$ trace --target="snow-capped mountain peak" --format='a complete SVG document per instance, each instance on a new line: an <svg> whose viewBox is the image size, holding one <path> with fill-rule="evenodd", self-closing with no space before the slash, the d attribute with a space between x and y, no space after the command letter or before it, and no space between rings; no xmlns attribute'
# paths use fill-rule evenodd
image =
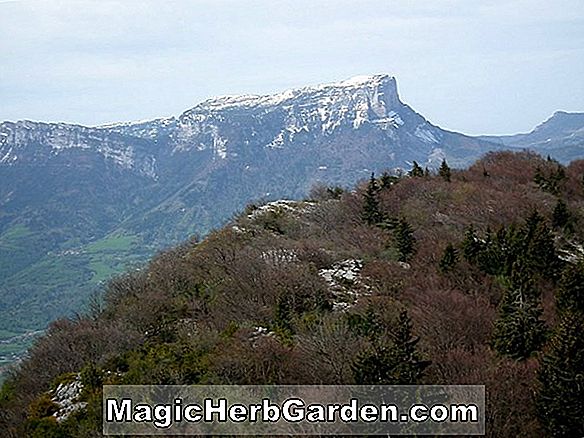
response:
<svg viewBox="0 0 584 438"><path fill-rule="evenodd" d="M338 97L360 92L358 91L383 93L390 98L392 103L399 101L397 94L397 87L395 77L384 74L366 75L356 76L343 81L287 90L279 93L263 95L226 95L208 99L196 106L191 111L203 110L216 111L237 108L270 107L287 104L296 100L304 100L312 98Z"/></svg>
<svg viewBox="0 0 584 438"><path fill-rule="evenodd" d="M329 136L335 132L346 129L355 130L367 125L393 136L393 132L405 123L403 114L413 112L399 100L395 77L383 74L358 76L343 81L287 90L283 92L269 95L251 95L225 96L209 99L182 114L178 120L178 131L174 138L177 150L188 150L194 147L199 150L210 148L217 158L227 158L237 145L225 133L237 129L245 144L262 142L260 146L270 149L279 149L298 141L313 141L315 136ZM205 141L193 141L193 137L199 138L206 137ZM255 127L259 122L262 126L261 133ZM421 117L418 123L426 124ZM430 139L434 132L425 137Z"/></svg>

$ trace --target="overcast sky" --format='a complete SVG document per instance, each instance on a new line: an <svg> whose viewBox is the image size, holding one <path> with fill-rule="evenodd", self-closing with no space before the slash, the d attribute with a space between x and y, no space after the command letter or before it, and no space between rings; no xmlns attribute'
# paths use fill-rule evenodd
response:
<svg viewBox="0 0 584 438"><path fill-rule="evenodd" d="M401 99L438 126L471 134L496 134L529 131L557 110L584 111L584 0L298 0L290 1L268 0L97 0L0 0L0 120L26 119L94 124L175 115L209 97L226 94L269 93L300 86L335 81L362 74L387 73L397 76Z"/></svg>

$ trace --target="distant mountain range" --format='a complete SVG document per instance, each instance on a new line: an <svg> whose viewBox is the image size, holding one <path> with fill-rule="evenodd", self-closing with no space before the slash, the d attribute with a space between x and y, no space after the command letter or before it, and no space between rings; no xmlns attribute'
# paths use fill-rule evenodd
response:
<svg viewBox="0 0 584 438"><path fill-rule="evenodd" d="M529 133L504 136L483 136L478 138L509 147L527 149L535 151L542 155L549 155L564 163L568 163L576 159L580 159L584 157L584 113L570 113L561 111L557 111L552 116Z"/></svg>
<svg viewBox="0 0 584 438"><path fill-rule="evenodd" d="M438 128L400 100L395 78L385 75L358 77L342 82L298 89L267 96L229 96L206 100L177 117L93 127L68 124L25 121L0 123L0 320L0 339L20 339L21 333L44 327L48 321L81 308L91 290L108 277L146 259L153 251L215 228L254 199L302 198L317 181L347 187L377 171L399 168L409 169L413 161L435 169L445 157L452 167L463 167L488 151L512 148L528 148L564 161L584 156L584 114L557 113L529 134L495 137L472 137ZM9 356L13 352L9 347L1 353Z"/></svg>

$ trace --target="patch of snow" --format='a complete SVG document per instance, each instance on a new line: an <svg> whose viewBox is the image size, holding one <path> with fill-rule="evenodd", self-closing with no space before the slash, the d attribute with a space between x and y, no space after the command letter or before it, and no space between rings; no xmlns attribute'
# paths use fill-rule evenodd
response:
<svg viewBox="0 0 584 438"><path fill-rule="evenodd" d="M278 148L282 148L284 144L284 136L283 132L280 132L270 143L265 146L268 148L273 149Z"/></svg>
<svg viewBox="0 0 584 438"><path fill-rule="evenodd" d="M120 122L116 122L99 125L94 126L95 128L100 129L108 129L125 128L143 125L151 125L156 124L164 127L168 126L174 122L176 118L172 117L167 117L151 119L146 119L131 121Z"/></svg>
<svg viewBox="0 0 584 438"><path fill-rule="evenodd" d="M414 135L422 140L427 143L439 143L439 141L430 130L423 125L420 125L416 127L414 134Z"/></svg>
<svg viewBox="0 0 584 438"><path fill-rule="evenodd" d="M373 124L384 130L396 129L403 125L404 123L400 116L395 111L390 111L387 115L370 121Z"/></svg>
<svg viewBox="0 0 584 438"><path fill-rule="evenodd" d="M441 148L433 148L429 155L428 154L427 164L432 167L438 167L441 163L446 157L446 155L445 151Z"/></svg>
<svg viewBox="0 0 584 438"><path fill-rule="evenodd" d="M350 111L349 105L347 103L343 103L335 105L332 104L324 109L322 104L317 102L317 106L316 110L320 116L321 128L322 133L326 135L331 134L336 129L342 125Z"/></svg>
<svg viewBox="0 0 584 438"><path fill-rule="evenodd" d="M113 161L119 165L124 168L130 169L134 167L134 150L132 146L128 146L128 147L124 149L112 148L109 144L105 143L97 147L97 151L101 153L105 158Z"/></svg>
<svg viewBox="0 0 584 438"><path fill-rule="evenodd" d="M353 129L357 129L365 123L369 122L369 115L368 117L369 106L368 102L359 102L355 107L355 116L353 122Z"/></svg>
<svg viewBox="0 0 584 438"><path fill-rule="evenodd" d="M219 135L217 130L213 130L213 150L216 156L217 156L221 159L226 159L227 155L227 140L223 138Z"/></svg>
<svg viewBox="0 0 584 438"><path fill-rule="evenodd" d="M285 121L285 125L283 130L278 133L275 137L270 143L265 146L268 148L282 148L286 141L292 142L297 133L304 132L309 132L309 127L307 123L303 120L302 114L298 115L293 113L290 113Z"/></svg>
<svg viewBox="0 0 584 438"><path fill-rule="evenodd" d="M396 112L392 111L391 110L388 114L388 117L392 119L395 123L397 126L401 126L405 123L404 122L401 118Z"/></svg>
<svg viewBox="0 0 584 438"><path fill-rule="evenodd" d="M9 134L4 132L0 132L0 147L1 147L6 144L8 140Z"/></svg>
<svg viewBox="0 0 584 438"><path fill-rule="evenodd" d="M310 94L321 93L336 89L350 89L361 88L376 89L386 81L395 81L394 78L383 74L378 75L368 75L356 76L346 80L338 82L287 90L283 92L269 95L257 95L253 94L243 95L227 95L209 99L201 103L198 107L204 109L215 111L238 107L267 107L280 105L298 97L302 95Z"/></svg>
<svg viewBox="0 0 584 438"><path fill-rule="evenodd" d="M389 79L394 79L384 74L379 74L377 75L358 75L343 81L333 83L320 86L322 87L358 87L370 85L379 85L383 81Z"/></svg>
<svg viewBox="0 0 584 438"><path fill-rule="evenodd" d="M198 106L206 109L215 111L239 107L273 106L281 104L287 100L293 98L293 91L291 90L285 91L287 92L271 95L227 95L221 96L204 101Z"/></svg>
<svg viewBox="0 0 584 438"><path fill-rule="evenodd" d="M155 180L158 180L158 175L156 169L156 158L154 157L149 157L146 160L143 164L141 169L142 173L150 177Z"/></svg>
<svg viewBox="0 0 584 438"><path fill-rule="evenodd" d="M0 164L3 163L8 163L11 158L11 154L13 150L13 149L11 146L6 153L0 159ZM13 157L16 158L16 156Z"/></svg>

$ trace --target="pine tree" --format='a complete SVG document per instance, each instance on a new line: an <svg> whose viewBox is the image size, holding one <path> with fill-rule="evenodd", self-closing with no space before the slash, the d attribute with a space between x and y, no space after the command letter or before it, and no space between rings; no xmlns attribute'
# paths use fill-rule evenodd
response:
<svg viewBox="0 0 584 438"><path fill-rule="evenodd" d="M534 228L532 224L527 224L526 236L523 238L527 244L523 249L526 262L525 267L534 275L540 275L549 279L556 279L560 272L562 267L562 262L559 258L556 251L555 246L553 233L542 219Z"/></svg>
<svg viewBox="0 0 584 438"><path fill-rule="evenodd" d="M549 342L549 347L541 362L538 378L540 384L537 401L538 413L542 423L548 430L550 436L571 438L584 436L584 338L582 334L584 330L584 315L580 312L569 311L564 313L554 335Z"/></svg>
<svg viewBox="0 0 584 438"><path fill-rule="evenodd" d="M371 177L364 195L364 201L362 217L365 222L369 225L377 224L381 222L383 218L380 211L379 202L379 187L375 178L374 174L372 172Z"/></svg>
<svg viewBox="0 0 584 438"><path fill-rule="evenodd" d="M551 160L552 163L557 163L557 166L555 170L546 175L542 169L538 166L535 171L534 182L538 185L541 190L548 192L557 196L561 190L563 182L567 179L564 167L555 160Z"/></svg>
<svg viewBox="0 0 584 438"><path fill-rule="evenodd" d="M546 332L545 324L541 319L542 311L539 301L539 293L528 273L518 261L514 266L511 278L500 303L493 335L493 345L499 354L520 360L528 358L534 352L540 349L545 340Z"/></svg>
<svg viewBox="0 0 584 438"><path fill-rule="evenodd" d="M328 187L326 188L326 192L327 196L331 199L341 199L342 195L346 192L343 188L338 186L333 186L335 187Z"/></svg>
<svg viewBox="0 0 584 438"><path fill-rule="evenodd" d="M483 249L483 245L478 237L474 228L472 224L471 224L465 233L464 239L462 243L462 249L464 258L470 263L475 263L480 253Z"/></svg>
<svg viewBox="0 0 584 438"><path fill-rule="evenodd" d="M277 299L273 328L283 340L290 340L293 334L292 315L292 311L290 303L287 297L282 296Z"/></svg>
<svg viewBox="0 0 584 438"><path fill-rule="evenodd" d="M571 217L567 204L561 199L558 199L552 215L552 226L558 229L565 228L569 224Z"/></svg>
<svg viewBox="0 0 584 438"><path fill-rule="evenodd" d="M412 177L422 177L424 176L424 172L423 170L416 161L413 161L413 166L409 173L409 176Z"/></svg>
<svg viewBox="0 0 584 438"><path fill-rule="evenodd" d="M569 264L563 271L560 279L556 299L558 312L575 311L580 312L584 315L584 261L581 261L576 264Z"/></svg>
<svg viewBox="0 0 584 438"><path fill-rule="evenodd" d="M507 227L501 227L494 235L488 230L484 240L479 240L473 228L467 230L462 246L464 258L471 263L476 263L483 272L493 275L511 276L514 264L521 258L522 267L535 277L542 277L553 280L557 279L559 273L562 267L562 263L556 252L553 234L542 216L534 209L528 217L524 225L519 228L512 224Z"/></svg>
<svg viewBox="0 0 584 438"><path fill-rule="evenodd" d="M507 236L507 230L503 226L494 234L488 229L481 246L481 250L477 258L477 264L483 272L493 275L506 275L509 273L510 245Z"/></svg>
<svg viewBox="0 0 584 438"><path fill-rule="evenodd" d="M405 219L401 218L396 226L394 230L394 234L396 239L396 243L399 254L399 261L406 262L414 253L414 248L416 241L413 235L413 231L410 225Z"/></svg>
<svg viewBox="0 0 584 438"><path fill-rule="evenodd" d="M543 189L545 185L545 178L543 174L543 172L540 166L537 166L535 170L533 181L537 184L539 188Z"/></svg>
<svg viewBox="0 0 584 438"><path fill-rule="evenodd" d="M443 159L442 163L439 169L439 174L443 179L444 181L449 182L451 181L451 170L447 163L445 159Z"/></svg>
<svg viewBox="0 0 584 438"><path fill-rule="evenodd" d="M380 183L381 189L385 189L390 187L391 185L391 178L388 172L386 171L384 171L381 176L380 179Z"/></svg>
<svg viewBox="0 0 584 438"><path fill-rule="evenodd" d="M381 339L374 339L371 348L358 355L352 367L356 384L398 385L413 384L418 382L429 362L421 360L416 348L419 339L413 336L411 320L404 310L399 316L395 327L390 334L392 342L388 343Z"/></svg>
<svg viewBox="0 0 584 438"><path fill-rule="evenodd" d="M532 209L529 215L526 219L524 228L527 234L528 239L532 238L538 226L544 222L544 218L539 213L536 209Z"/></svg>
<svg viewBox="0 0 584 438"><path fill-rule="evenodd" d="M557 310L560 320L546 352L541 361L538 379L540 384L537 401L538 413L542 423L549 431L550 436L567 437L584 436L584 367L584 339L582 335L584 328L584 260L576 264L570 264L562 272L557 293Z"/></svg>
<svg viewBox="0 0 584 438"><path fill-rule="evenodd" d="M374 307L369 306L364 315L358 313L348 314L347 317L349 327L352 331L360 336L363 336L368 338L373 341L382 329L382 324L379 317L375 311Z"/></svg>
<svg viewBox="0 0 584 438"><path fill-rule="evenodd" d="M558 163L555 173L553 174L553 178L556 182L558 186L567 179L565 169L562 165Z"/></svg>
<svg viewBox="0 0 584 438"><path fill-rule="evenodd" d="M527 218L525 223L517 233L508 241L507 246L511 247L513 257L509 259L510 264L508 265L509 269L517 259L522 256L523 268L528 270L533 276L542 277L553 280L557 278L562 267L562 263L556 252L553 233L546 223L544 218L534 209Z"/></svg>
<svg viewBox="0 0 584 438"><path fill-rule="evenodd" d="M443 255L439 263L439 270L445 273L453 269L458 261L458 252L452 244L448 244L444 251Z"/></svg>
<svg viewBox="0 0 584 438"><path fill-rule="evenodd" d="M412 323L406 311L401 311L396 326L392 332L392 336L394 345L391 351L390 362L394 364L393 377L394 384L413 384L417 382L422 375L425 368L430 365L430 362L422 360L416 349L419 338L414 336L412 332L413 330Z"/></svg>
<svg viewBox="0 0 584 438"><path fill-rule="evenodd" d="M384 190L387 189L392 188L390 187L398 181L399 181L399 178L395 176L390 175L387 171L384 171L381 176L380 179L380 188Z"/></svg>

